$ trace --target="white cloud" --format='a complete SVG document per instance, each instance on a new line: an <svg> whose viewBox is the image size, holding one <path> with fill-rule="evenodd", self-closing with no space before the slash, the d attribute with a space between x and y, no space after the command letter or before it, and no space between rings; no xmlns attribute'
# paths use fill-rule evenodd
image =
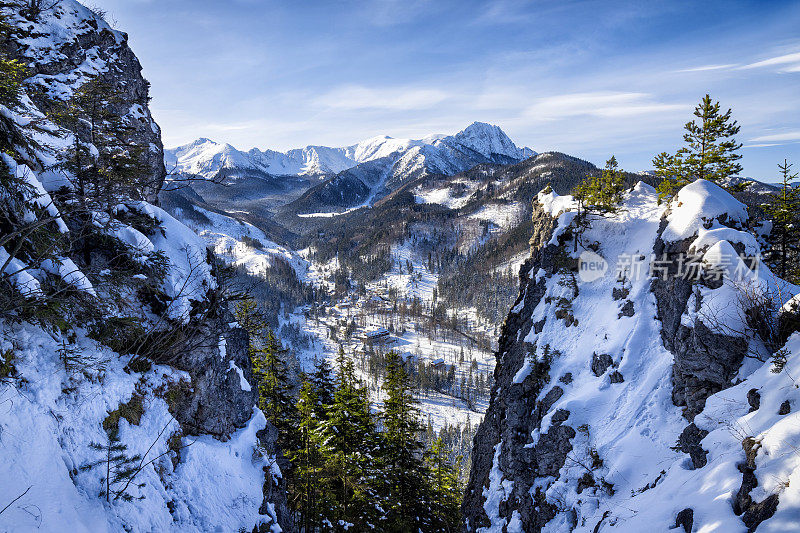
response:
<svg viewBox="0 0 800 533"><path fill-rule="evenodd" d="M589 92L560 95L542 98L526 109L524 114L529 117L544 120L552 120L585 115L608 118L613 117L624 117L686 110L688 106L681 104L668 104L654 101L651 94L634 92Z"/></svg>
<svg viewBox="0 0 800 533"><path fill-rule="evenodd" d="M769 142L792 141L800 141L800 130L795 131L791 131L777 134L766 135L757 137L750 139L750 142Z"/></svg>
<svg viewBox="0 0 800 533"><path fill-rule="evenodd" d="M701 72L706 71L725 70L733 68L739 66L736 64L714 64L710 65L707 65L689 68L683 69L678 70L677 72Z"/></svg>
<svg viewBox="0 0 800 533"><path fill-rule="evenodd" d="M415 110L426 109L438 104L450 98L450 94L444 91L436 89L414 88L381 88L377 89L356 85L347 85L335 89L315 99L317 105L328 108L344 110L378 109L389 110Z"/></svg>
<svg viewBox="0 0 800 533"><path fill-rule="evenodd" d="M784 67L782 70L790 72L795 72L800 70L800 52L796 52L794 53L786 54L741 66L740 69L751 69L772 66L789 65L788 67Z"/></svg>

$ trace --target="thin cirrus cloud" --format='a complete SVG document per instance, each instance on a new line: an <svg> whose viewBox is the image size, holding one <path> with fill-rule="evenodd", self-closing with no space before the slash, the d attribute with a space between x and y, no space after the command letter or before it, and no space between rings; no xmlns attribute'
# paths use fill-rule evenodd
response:
<svg viewBox="0 0 800 533"><path fill-rule="evenodd" d="M347 85L335 89L317 98L315 102L319 107L342 110L376 110L399 111L420 110L430 108L447 100L451 96L446 92L438 89L418 88L373 88L357 85Z"/></svg>
<svg viewBox="0 0 800 533"><path fill-rule="evenodd" d="M753 138L748 142L757 143L773 143L778 144L788 142L796 142L800 141L800 130L792 131L776 134L764 135ZM756 144L751 146L757 146Z"/></svg>
<svg viewBox="0 0 800 533"><path fill-rule="evenodd" d="M684 104L663 103L655 100L651 94L636 92L587 92L561 95L542 98L526 109L524 115L533 118L541 120L556 120L569 117L584 116L591 116L607 118L636 116L645 114L666 113L686 110L688 106Z"/></svg>
<svg viewBox="0 0 800 533"><path fill-rule="evenodd" d="M775 66L790 65L786 67L782 67L781 70L793 72L800 70L800 52L794 52L796 53L785 54L760 61L744 65L738 68L743 70Z"/></svg>
<svg viewBox="0 0 800 533"><path fill-rule="evenodd" d="M729 70L746 70L759 69L767 67L778 67L778 72L800 72L800 52L793 52L750 63L742 64L737 63L725 64L711 64L681 69L676 72L699 72Z"/></svg>
<svg viewBox="0 0 800 533"><path fill-rule="evenodd" d="M696 67L681 69L676 72L702 72L706 71L727 70L734 68L738 66L737 64L715 64L711 65L705 65Z"/></svg>

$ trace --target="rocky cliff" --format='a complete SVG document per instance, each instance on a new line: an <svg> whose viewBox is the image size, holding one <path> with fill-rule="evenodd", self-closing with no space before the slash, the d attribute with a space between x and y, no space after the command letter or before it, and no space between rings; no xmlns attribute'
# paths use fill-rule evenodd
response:
<svg viewBox="0 0 800 533"><path fill-rule="evenodd" d="M257 392L248 351L249 337L230 314L216 261L199 236L154 204L165 175L160 131L148 109L148 84L124 34L111 28L98 13L72 0L0 2L0 58L5 68L14 59L26 67L20 87L0 99L0 295L0 457L0 529L58 531L290 531L292 527L276 442L276 432L257 408ZM103 210L87 206L77 209L64 188L75 184L60 162L76 136L98 154L83 117L72 130L53 115L92 78L108 86L103 117L120 121L123 141L138 156L135 195L118 194Z"/></svg>
<svg viewBox="0 0 800 533"><path fill-rule="evenodd" d="M717 186L702 180L684 188L672 203L659 205L653 189L641 183L628 193L622 209L612 217L593 219L589 229L576 240L575 207L570 198L541 193L535 203L531 258L521 267L521 293L502 328L490 406L475 438L471 476L463 505L466 531L641 531L651 529L742 531L779 531L800 514L790 482L797 460L784 457L800 439L799 431L788 429L791 405L800 399L788 368L800 358L800 335L768 339L757 333L766 322L776 323L781 305L799 290L751 261L758 253L757 237L750 232L746 208ZM600 258L608 270L596 280L579 269L581 253L584 261ZM782 346L789 363L772 365L769 355ZM767 307L769 318L755 316Z"/></svg>
<svg viewBox="0 0 800 533"><path fill-rule="evenodd" d="M160 129L152 117L149 108L149 83L143 78L139 61L129 46L127 34L113 29L102 17L102 12L95 12L73 0L61 0L50 2L6 2L2 12L12 29L10 37L0 41L0 53L27 66L26 92L38 109L47 114L57 105L69 99L80 86L94 76L109 86L114 97L108 100L108 111L124 119L126 141L143 149L142 154L147 170L140 178L147 202L156 203L158 192L165 178L164 153ZM86 142L90 141L85 127L74 132ZM32 161L34 167L42 165L43 161ZM52 153L45 161L54 162Z"/></svg>

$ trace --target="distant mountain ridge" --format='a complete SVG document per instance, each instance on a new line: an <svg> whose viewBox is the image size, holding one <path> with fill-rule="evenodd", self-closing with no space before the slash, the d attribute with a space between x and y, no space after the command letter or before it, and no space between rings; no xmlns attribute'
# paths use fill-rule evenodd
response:
<svg viewBox="0 0 800 533"><path fill-rule="evenodd" d="M423 168L436 173L452 173L462 171L484 161L503 164L520 161L536 154L529 148L520 148L497 126L479 122L475 122L462 131L450 136L430 135L420 139L399 139L388 136L376 136L346 147L329 147L312 145L283 152L253 148L247 151L242 151L227 143L218 143L207 138L201 138L189 144L165 150L165 162L168 168L180 173L196 175L209 179L216 177L223 170L228 177L234 177L238 174L265 174L271 176L310 176L333 175L371 161L382 160L378 166L407 172Z"/></svg>

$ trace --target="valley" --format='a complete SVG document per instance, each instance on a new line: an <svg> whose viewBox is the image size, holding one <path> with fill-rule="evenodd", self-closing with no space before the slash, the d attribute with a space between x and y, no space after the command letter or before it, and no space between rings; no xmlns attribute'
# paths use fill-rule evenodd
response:
<svg viewBox="0 0 800 533"><path fill-rule="evenodd" d="M462 456L462 478L466 482L472 438L487 406L494 367L494 352L501 322L518 289L517 270L528 254L523 232L531 209L530 200L517 190L523 182L547 177L554 160L558 173L571 164L591 166L560 155L545 156L509 173L505 165L485 161L505 161L534 152L517 149L499 128L475 124L455 136L433 135L429 139L469 139L473 146L461 148L481 163L451 177L436 172L443 166L453 169L464 165L460 159L428 169L424 158L411 170L397 170L397 163L426 141L398 141L385 137L342 150L391 167L392 179L374 184L369 198L336 204L336 212L328 201L309 205L314 180L330 187L342 174L325 177L314 172L331 166L296 167L297 176L253 176L253 160L230 147L211 153L219 146L204 138L189 146L167 151L167 167L174 153L173 167L203 172L173 176L161 196L165 208L199 234L218 255L258 280L278 259L291 265L298 282L312 288L309 300L293 308L289 302L275 315L274 326L284 345L292 347L294 373L311 370L316 359L325 358L334 363L340 348L352 359L376 409L382 408L382 359L389 350L402 354L414 381L430 440L444 430L460 434L451 457ZM482 255L486 267L478 270L467 264ZM308 212L292 214L299 196ZM381 332L386 334L374 343L368 336ZM508 152L501 155L487 151L494 148Z"/></svg>
<svg viewBox="0 0 800 533"><path fill-rule="evenodd" d="M447 5L416 5L325 3L99 2L134 16L130 38L107 9L73 0L0 0L0 532L68 532L437 533L782 532L800 530L800 275L800 179L789 157L797 147L791 99L781 92L800 71L790 40L781 41L780 56L764 59L725 36L735 59L683 53L721 28L735 27L741 13L779 36L791 9L725 5L714 24L687 28L707 6L670 6L669 14L648 7L634 26L630 6L603 5L613 24L587 6ZM678 17L683 30L665 44L653 23ZM709 61L699 68L665 61L670 56ZM625 61L646 59L631 77ZM721 102L705 91L724 84ZM144 67L129 44L147 51Z"/></svg>

